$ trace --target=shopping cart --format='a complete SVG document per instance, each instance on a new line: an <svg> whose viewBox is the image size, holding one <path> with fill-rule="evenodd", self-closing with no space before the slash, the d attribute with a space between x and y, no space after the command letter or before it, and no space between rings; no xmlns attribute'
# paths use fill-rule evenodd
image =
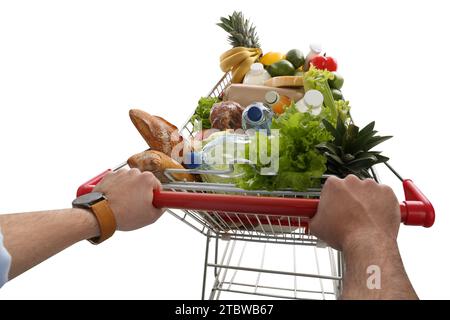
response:
<svg viewBox="0 0 450 320"><path fill-rule="evenodd" d="M343 260L341 254L310 234L308 223L317 211L321 188L311 189L304 192L297 192L290 190L267 191L263 190L243 190L231 184L176 181L172 174L180 173L225 175L233 171L233 166L225 170L169 169L164 172L171 182L163 184L163 190L154 192L153 206L168 208L169 213L206 237L206 244L203 274L202 299L205 299L209 273L213 272L212 284L209 299L219 299L223 293L230 294L241 294L272 298L311 299L334 299L340 296L342 285ZM401 221L407 225L430 227L434 224L435 215L432 204L411 180L404 179L386 162L387 168L402 181L405 196L405 200L400 203ZM95 186L108 172L117 170L127 165L126 161L115 168L107 170L80 186L77 191L77 196L90 192ZM213 97L220 97L230 83L231 77L227 72L207 95ZM185 137L193 137L194 129L189 118L179 131ZM378 183L378 176L374 167L370 169L371 175ZM329 177L323 175L322 183Z"/></svg>

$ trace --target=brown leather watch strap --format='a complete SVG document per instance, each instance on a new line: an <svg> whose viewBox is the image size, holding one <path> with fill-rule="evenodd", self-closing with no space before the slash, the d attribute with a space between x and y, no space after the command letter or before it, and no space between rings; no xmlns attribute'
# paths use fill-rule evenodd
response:
<svg viewBox="0 0 450 320"><path fill-rule="evenodd" d="M109 205L107 199L100 201L91 206L91 209L96 218L98 222L100 232L100 236L95 238L89 239L90 242L94 244L98 244L102 242L111 237L114 233L117 227L115 217Z"/></svg>

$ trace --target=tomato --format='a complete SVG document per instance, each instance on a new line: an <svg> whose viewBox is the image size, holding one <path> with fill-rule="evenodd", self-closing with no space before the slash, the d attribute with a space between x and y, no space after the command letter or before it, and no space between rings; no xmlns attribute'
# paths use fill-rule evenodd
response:
<svg viewBox="0 0 450 320"><path fill-rule="evenodd" d="M332 72L337 71L338 65L336 59L335 59L331 57L326 57L325 68L327 70Z"/></svg>
<svg viewBox="0 0 450 320"><path fill-rule="evenodd" d="M332 72L337 71L337 67L338 67L336 59L330 57L318 55L318 56L313 57L310 61L311 64L316 68L322 70L327 70Z"/></svg>
<svg viewBox="0 0 450 320"><path fill-rule="evenodd" d="M326 62L327 62L327 58L323 56L319 55L314 57L310 60L310 64L311 64L316 68L322 70L326 69L325 68Z"/></svg>

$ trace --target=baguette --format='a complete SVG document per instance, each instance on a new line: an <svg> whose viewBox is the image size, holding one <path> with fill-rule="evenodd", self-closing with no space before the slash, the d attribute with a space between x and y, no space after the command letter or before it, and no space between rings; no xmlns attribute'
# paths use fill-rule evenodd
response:
<svg viewBox="0 0 450 320"><path fill-rule="evenodd" d="M130 109L129 114L131 120L139 132L151 149L161 152L168 156L180 161L183 159L183 138L179 133L178 128L169 122L162 118L157 116L153 116L144 111L137 109ZM176 154L172 154L173 150Z"/></svg>
<svg viewBox="0 0 450 320"><path fill-rule="evenodd" d="M170 182L168 178L164 174L165 169L184 169L184 167L179 163L165 154L161 152L154 150L148 150L134 155L128 159L127 164L132 168L138 168L142 172L147 171L151 172L163 183ZM173 173L172 175L176 180L181 181L195 181L195 177L193 175L185 173Z"/></svg>

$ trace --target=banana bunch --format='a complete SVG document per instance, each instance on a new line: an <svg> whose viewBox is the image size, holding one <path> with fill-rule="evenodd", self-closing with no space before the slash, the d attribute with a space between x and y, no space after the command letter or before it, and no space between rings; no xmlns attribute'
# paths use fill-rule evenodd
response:
<svg viewBox="0 0 450 320"><path fill-rule="evenodd" d="M223 53L220 57L220 67L223 72L232 72L232 83L241 83L246 74L250 69L251 65L262 55L262 50L259 48L235 47Z"/></svg>

